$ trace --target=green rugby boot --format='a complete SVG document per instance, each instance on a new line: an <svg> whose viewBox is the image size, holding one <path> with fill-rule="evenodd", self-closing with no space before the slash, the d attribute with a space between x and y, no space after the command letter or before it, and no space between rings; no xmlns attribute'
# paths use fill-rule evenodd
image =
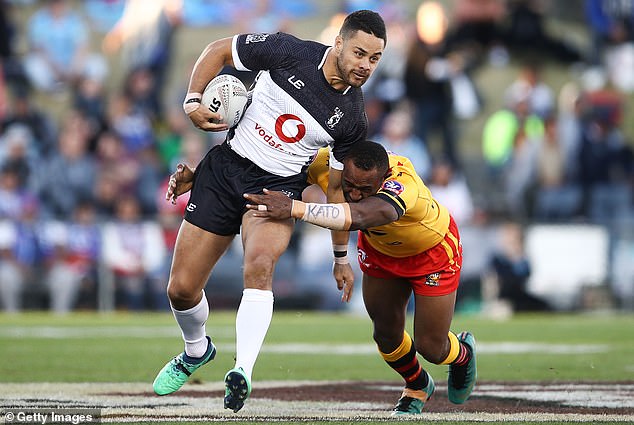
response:
<svg viewBox="0 0 634 425"><path fill-rule="evenodd" d="M448 397L451 402L455 404L462 404L468 399L472 392L477 378L476 357L476 342L474 336L469 332L462 332L457 336L458 340L464 343L469 348L471 356L469 360L466 364L461 366L449 365L448 386Z"/></svg>
<svg viewBox="0 0 634 425"><path fill-rule="evenodd" d="M238 412L243 406L245 401L249 396L251 392L251 383L242 368L238 367L228 371L224 378L225 382L225 387L224 408L233 410L234 413Z"/></svg>
<svg viewBox="0 0 634 425"><path fill-rule="evenodd" d="M188 379L191 374L203 365L214 359L216 352L216 348L207 335L208 347L206 352L200 359L187 356L184 351L175 357L166 364L157 375L153 383L153 389L157 395L165 395L170 394L180 389Z"/></svg>
<svg viewBox="0 0 634 425"><path fill-rule="evenodd" d="M422 371L428 375L428 385L421 390L416 390L405 388L392 413L392 416L410 415L414 415L422 413L423 408L427 400L429 400L434 392L435 386L433 379L427 371Z"/></svg>

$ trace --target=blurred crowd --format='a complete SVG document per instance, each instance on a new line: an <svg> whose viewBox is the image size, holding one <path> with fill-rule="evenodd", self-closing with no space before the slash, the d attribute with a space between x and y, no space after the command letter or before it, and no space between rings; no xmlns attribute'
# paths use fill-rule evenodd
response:
<svg viewBox="0 0 634 425"><path fill-rule="evenodd" d="M285 0L85 0L0 0L0 307L8 312L29 308L49 308L57 312L96 307L100 283L110 280L116 309L166 309L165 290L174 242L185 203L171 205L163 200L168 177L179 161L194 167L212 145L223 141L224 134L205 134L193 127L180 108L187 82L183 79L179 94L166 92L178 31L195 27L227 27L226 36L240 32L294 31L304 19L322 16L329 25L313 37L330 45L343 17L352 10L366 8L380 11L388 26L388 47L376 73L364 88L371 138L411 160L438 200L448 207L462 229L509 221L520 227L533 223L585 223L605 226L612 238L610 258L618 264L616 251L632 253L619 265L626 275L622 297L634 297L634 175L633 144L623 125L634 87L634 0L582 0L583 12L577 23L588 44L548 30L549 2L536 0L373 1L369 0L332 1L331 10L313 0L300 2ZM496 98L484 94L475 77L484 69L508 69L515 73L515 81L496 88ZM512 267L493 251L483 265L502 276L516 270L523 278L511 285L525 285L528 267ZM561 87L551 87L542 75L552 66L568 79ZM109 88L114 56L124 76L121 87ZM483 120L481 134L464 134L465 122ZM464 145L476 142L482 155L469 154ZM301 255L301 244L295 240L290 251ZM543 301L530 300L530 305L548 309ZM24 9L30 12L24 21L15 18ZM49 108L64 104L65 111L53 111ZM248 84L254 76L238 75ZM503 293L525 293L514 288ZM298 241L306 227L299 226ZM623 238L631 244L620 247Z"/></svg>

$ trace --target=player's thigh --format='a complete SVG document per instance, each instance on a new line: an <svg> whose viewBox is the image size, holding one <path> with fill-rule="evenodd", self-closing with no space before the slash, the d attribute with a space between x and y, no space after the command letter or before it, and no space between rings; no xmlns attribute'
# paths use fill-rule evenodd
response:
<svg viewBox="0 0 634 425"><path fill-rule="evenodd" d="M406 281L402 279L374 277L364 273L362 281L362 286L363 298L366 309L372 321L376 332L384 334L394 334L395 337L401 338L405 325L407 305L412 292L410 284Z"/></svg>
<svg viewBox="0 0 634 425"><path fill-rule="evenodd" d="M253 212L250 211L244 214L242 222L242 239L244 250L244 266L245 288L271 289L271 283L274 266L279 258L287 248L293 231L294 219L275 220L253 217Z"/></svg>
<svg viewBox="0 0 634 425"><path fill-rule="evenodd" d="M170 280L169 284L171 292L182 293L185 297L189 294L200 294L205 285L213 268L232 242L234 235L224 236L211 233L183 220L177 237L170 275Z"/></svg>
<svg viewBox="0 0 634 425"><path fill-rule="evenodd" d="M438 296L426 296L415 294L414 333L417 345L428 346L433 346L444 345L447 340L447 335L449 331L453 317L456 297L456 290L446 295Z"/></svg>

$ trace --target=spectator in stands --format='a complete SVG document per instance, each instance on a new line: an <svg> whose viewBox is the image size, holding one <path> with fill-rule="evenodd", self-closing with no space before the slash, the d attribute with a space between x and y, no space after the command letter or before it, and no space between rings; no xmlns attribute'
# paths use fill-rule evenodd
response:
<svg viewBox="0 0 634 425"><path fill-rule="evenodd" d="M31 133L31 139L36 150L39 156L46 156L55 148L57 129L55 123L51 117L36 106L33 100L32 93L23 86L11 90L10 103L11 106L7 112L7 114L0 123L0 134L6 132L9 127L15 124L20 124L26 126Z"/></svg>
<svg viewBox="0 0 634 425"><path fill-rule="evenodd" d="M6 311L14 313L20 311L24 305L27 289L36 289L38 283L35 278L41 257L40 247L38 241L38 230L36 226L36 220L38 213L38 206L37 201L33 196L23 200L18 211L19 216L4 216L0 212L0 300L2 308ZM0 172L0 204L5 200L2 192L4 187L9 179L17 180L17 175L8 176L13 172L5 165Z"/></svg>
<svg viewBox="0 0 634 425"><path fill-rule="evenodd" d="M19 57L16 53L16 48L18 37L17 25L12 12L13 2L6 0L0 0L0 90L5 90L7 87L11 90L22 89L27 85L26 77ZM4 111L2 103L4 99L0 96L0 120Z"/></svg>
<svg viewBox="0 0 634 425"><path fill-rule="evenodd" d="M535 197L534 218L540 221L553 222L564 222L568 221L580 212L581 202L581 188L574 176L572 167L569 163L570 158L567 152L566 147L559 137L557 121L554 117L546 120L543 142L538 146L536 175L537 185Z"/></svg>
<svg viewBox="0 0 634 425"><path fill-rule="evenodd" d="M432 168L431 177L427 185L436 200L446 207L459 225L469 224L475 216L475 209L470 189L464 176L455 170L450 162L443 160L436 160Z"/></svg>
<svg viewBox="0 0 634 425"><path fill-rule="evenodd" d="M594 223L611 224L614 219L625 217L632 213L632 184L634 180L634 156L631 147L627 144L623 133L620 128L623 111L623 97L618 93L607 89L584 94L585 110L582 123L581 140L579 154L579 162L580 178L584 194L584 205L586 214Z"/></svg>
<svg viewBox="0 0 634 425"><path fill-rule="evenodd" d="M387 115L383 124L382 131L374 138L376 142L382 144L388 152L393 152L399 155L409 158L412 162L419 176L424 179L430 176L431 172L431 157L424 142L413 133L413 125L411 116L409 110L405 109L397 109Z"/></svg>
<svg viewBox="0 0 634 425"><path fill-rule="evenodd" d="M518 139L528 138L542 138L544 130L542 119L530 111L530 88L525 84L516 86L513 92L509 94L506 107L495 112L486 120L483 130L483 153L486 164L494 176L499 176L512 156L513 150Z"/></svg>
<svg viewBox="0 0 634 425"><path fill-rule="evenodd" d="M88 75L97 79L103 79L107 74L107 65L104 58L90 51L88 30L80 15L69 7L66 0L49 0L31 16L28 23L28 36L29 52L24 59L24 67L30 81L37 89L49 92L57 91L75 83L79 77Z"/></svg>
<svg viewBox="0 0 634 425"><path fill-rule="evenodd" d="M151 119L144 111L135 107L133 100L127 93L122 93L110 99L108 111L108 123L110 128L115 132L122 142L125 149L129 154L135 155L141 150L152 146L155 142Z"/></svg>
<svg viewBox="0 0 634 425"><path fill-rule="evenodd" d="M404 76L406 96L413 104L415 109L414 120L415 124L414 133L430 146L432 131L439 130L442 136L442 151L444 156L458 168L461 166L456 145L456 126L454 112L454 97L452 93L452 80L465 74L474 58L469 50L461 50L447 43L446 34L448 22L442 6L437 2L423 2L417 11L417 35L411 43L407 57ZM462 93L463 97L470 93Z"/></svg>
<svg viewBox="0 0 634 425"><path fill-rule="evenodd" d="M20 219L24 211L37 205L38 201L35 193L27 188L22 178L23 165L19 162L10 160L0 165L0 219L8 219L16 221Z"/></svg>
<svg viewBox="0 0 634 425"><path fill-rule="evenodd" d="M118 306L132 310L140 310L146 307L145 299L146 295L146 288L148 284L147 278L155 273L159 273L165 259L165 246L160 227L155 221L142 221L140 204L134 196L119 194L116 204L114 220L106 224L103 229L103 236L102 255L105 266L114 276L117 290ZM164 287L160 294L164 296Z"/></svg>
<svg viewBox="0 0 634 425"><path fill-rule="evenodd" d="M107 111L107 97L105 87L103 81L88 77L81 77L78 82L76 89L73 95L73 108L78 111L87 119L92 130L91 135L90 151L93 152L98 134L106 127Z"/></svg>
<svg viewBox="0 0 634 425"><path fill-rule="evenodd" d="M163 118L163 89L166 85L166 79L173 51L172 45L174 37L182 21L182 12L183 2L179 0L126 0L123 14L113 29L104 37L103 46L106 53L113 54L121 49L123 66L125 74L131 74L138 70L148 73L151 78L144 83L150 83L151 87L146 91L148 105L152 107L152 117Z"/></svg>
<svg viewBox="0 0 634 425"><path fill-rule="evenodd" d="M504 41L501 26L507 12L505 0L458 0L454 3L448 37L454 44L466 44L471 45L473 49L481 54L489 53L489 57L492 63L505 65L508 61L508 54L502 45Z"/></svg>
<svg viewBox="0 0 634 425"><path fill-rule="evenodd" d="M592 51L591 60L596 65L600 65L604 64L604 55L609 48L622 45L626 43L634 41L634 2L618 0L585 0L585 13L586 17L592 37Z"/></svg>
<svg viewBox="0 0 634 425"><path fill-rule="evenodd" d="M499 233L499 245L492 257L490 265L493 275L497 282L498 294L499 299L508 302L513 312L534 311L547 311L552 309L547 302L529 293L526 286L532 269L524 250L523 228L515 222L508 222L500 226Z"/></svg>
<svg viewBox="0 0 634 425"><path fill-rule="evenodd" d="M101 33L105 33L111 30L121 18L124 11L126 0L84 0L82 5L86 16L89 20L90 27Z"/></svg>
<svg viewBox="0 0 634 425"><path fill-rule="evenodd" d="M166 114L166 118L164 122L165 126L162 131L157 134L157 147L164 169L168 171L174 169L174 164L178 162L178 157L180 156L181 146L186 132L189 128L189 123L186 116L182 112L181 108L169 108Z"/></svg>
<svg viewBox="0 0 634 425"><path fill-rule="evenodd" d="M529 107L529 112L544 119L552 115L555 110L555 106L553 90L543 80L541 74L541 66L534 61L523 64L516 78L505 91L505 103L510 106L515 102L519 92L528 97ZM527 92L526 94L521 92Z"/></svg>
<svg viewBox="0 0 634 425"><path fill-rule="evenodd" d="M525 219L527 212L530 191L535 182L535 172L537 148L544 134L544 127L542 119L530 111L530 98L531 88L526 84L517 86L509 99L509 107L496 112L486 121L483 132L483 145L484 157L491 174L492 184L503 189L503 213L512 215L515 219Z"/></svg>
<svg viewBox="0 0 634 425"><path fill-rule="evenodd" d="M38 181L35 171L39 169L42 159L37 153L33 142L32 135L28 128L21 124L17 123L9 126L0 138L0 163L12 163L18 175L19 185L21 189L27 189L30 191L37 191Z"/></svg>
<svg viewBox="0 0 634 425"><path fill-rule="evenodd" d="M59 138L58 149L41 167L41 186L39 195L43 202L47 216L62 219L70 218L80 199L92 199L95 182L95 164L93 156L88 152L90 131L90 124L82 115L75 111L69 114L65 119ZM51 190L50 181L64 188L64 190Z"/></svg>
<svg viewBox="0 0 634 425"><path fill-rule="evenodd" d="M138 158L127 152L120 138L115 133L106 131L100 135L97 142L95 176L95 185L94 194L98 214L102 219L114 217L115 203L121 193L135 193L141 169Z"/></svg>
<svg viewBox="0 0 634 425"><path fill-rule="evenodd" d="M532 58L539 57L543 59L546 57L562 63L570 64L581 62L585 59L583 54L567 40L559 39L549 33L545 22L546 14L546 3L541 0L508 0L508 21L503 30L503 39L512 56L519 58Z"/></svg>
<svg viewBox="0 0 634 425"><path fill-rule="evenodd" d="M17 231L15 222L7 219L0 219L0 305L5 312L11 313L15 313L21 310L22 304L22 294L25 282L24 270L21 269L15 255L15 246L17 242Z"/></svg>
<svg viewBox="0 0 634 425"><path fill-rule="evenodd" d="M101 239L101 231L95 220L95 209L90 202L81 201L75 206L72 219L61 221L46 220L42 225L41 241L44 258L44 280L49 293L50 307L53 312L60 314L66 313L74 309L77 305L81 294L88 294L93 300L96 296L96 283L98 262L100 257Z"/></svg>

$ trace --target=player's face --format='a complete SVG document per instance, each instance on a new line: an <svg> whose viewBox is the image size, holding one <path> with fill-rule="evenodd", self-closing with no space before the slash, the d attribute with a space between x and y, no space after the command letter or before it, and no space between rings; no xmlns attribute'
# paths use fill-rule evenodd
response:
<svg viewBox="0 0 634 425"><path fill-rule="evenodd" d="M366 171L357 167L350 161L345 161L344 165L344 169L342 173L342 189L346 202L354 203L377 193L383 183L385 176L377 169L370 170Z"/></svg>
<svg viewBox="0 0 634 425"><path fill-rule="evenodd" d="M338 74L345 83L353 87L361 87L371 75L376 68L382 55L385 41L363 31L356 31L353 36L344 40L339 35L336 40L336 48L338 53L336 63Z"/></svg>

